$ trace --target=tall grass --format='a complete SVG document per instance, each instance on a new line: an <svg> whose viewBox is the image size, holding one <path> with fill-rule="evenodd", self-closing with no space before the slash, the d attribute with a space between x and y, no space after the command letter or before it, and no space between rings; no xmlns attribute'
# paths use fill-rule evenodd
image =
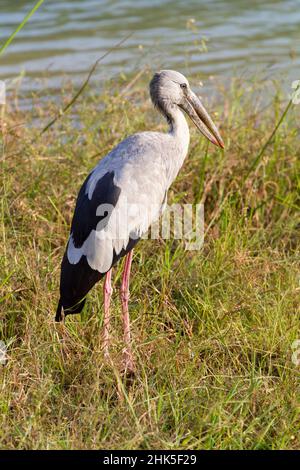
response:
<svg viewBox="0 0 300 470"><path fill-rule="evenodd" d="M51 101L43 108L35 106L31 113L11 108L6 115L1 180L1 279L0 286L1 338L8 346L8 362L1 367L0 424L0 448L120 448L299 449L299 368L292 360L292 342L299 337L299 120L292 108L257 165L245 180L249 166L274 128L282 111L282 97L279 88L267 89L272 101L263 111L258 105L259 97L255 82L246 86L234 79L230 91L220 88L219 99L206 102L209 111L214 113L226 142L225 155L209 145L192 129L190 155L169 194L169 202L193 202L201 200L205 205L206 241L201 252L186 252L179 240L142 241L136 249L133 266L130 312L132 322L134 351L137 359L137 377L130 387L119 374L122 344L119 299L114 291L112 354L115 368L104 363L101 349L102 295L100 284L91 293L82 316L68 317L65 325L54 324L54 313L58 297L59 265L68 234L76 194L85 176L98 160L126 135L145 129L163 129L164 125L150 105L145 82L141 79L130 88L126 82L108 83L101 95L91 94L75 103L73 116L65 116L42 136L29 124L37 120L45 126L56 107ZM114 272L115 287L119 286L121 265Z"/></svg>

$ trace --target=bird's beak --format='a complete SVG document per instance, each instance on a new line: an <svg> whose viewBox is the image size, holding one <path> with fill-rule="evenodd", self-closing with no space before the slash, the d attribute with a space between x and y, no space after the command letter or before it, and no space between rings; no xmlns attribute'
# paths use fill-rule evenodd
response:
<svg viewBox="0 0 300 470"><path fill-rule="evenodd" d="M214 123L198 97L190 90L186 95L184 100L180 106L189 116L193 122L203 135L210 141L214 144L224 149L224 143L216 126Z"/></svg>

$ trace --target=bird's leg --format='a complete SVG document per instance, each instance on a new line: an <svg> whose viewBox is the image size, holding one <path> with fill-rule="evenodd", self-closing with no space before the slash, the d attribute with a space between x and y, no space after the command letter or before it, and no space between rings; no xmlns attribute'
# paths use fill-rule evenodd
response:
<svg viewBox="0 0 300 470"><path fill-rule="evenodd" d="M111 281L112 270L110 270L106 273L105 278L105 280L103 288L104 300L104 311L103 342L104 356L106 359L109 358L109 338L110 316L110 302L113 289L112 290Z"/></svg>
<svg viewBox="0 0 300 470"><path fill-rule="evenodd" d="M130 323L128 307L129 293L129 288L130 272L133 254L133 249L127 255L125 261L125 265L123 274L120 294L121 298L124 335L125 348L123 350L123 356L124 366L125 372L134 373L134 364L132 352L131 347L131 342Z"/></svg>

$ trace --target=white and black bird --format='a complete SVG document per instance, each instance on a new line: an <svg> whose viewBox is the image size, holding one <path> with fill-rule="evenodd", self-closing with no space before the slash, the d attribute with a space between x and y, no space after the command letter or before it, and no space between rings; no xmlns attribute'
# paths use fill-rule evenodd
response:
<svg viewBox="0 0 300 470"><path fill-rule="evenodd" d="M129 287L129 280L133 249L139 239L160 216L166 204L168 189L176 177L187 155L190 137L188 125L182 111L186 112L203 135L216 145L224 149L224 144L218 130L199 99L192 91L186 78L180 73L170 70L162 70L154 75L150 83L150 94L153 103L166 119L170 129L166 133L149 131L137 133L126 138L99 162L86 179L79 193L71 226L70 236L61 265L60 297L55 320L60 321L63 317L62 311L66 314L81 312L87 293L105 274L104 291L104 354L108 356L109 345L110 301L112 291L111 282L111 271L114 264L121 258L126 256L121 288L121 295L125 343L124 356L124 368L129 372L134 371L134 363L131 349L130 326L128 309Z"/></svg>

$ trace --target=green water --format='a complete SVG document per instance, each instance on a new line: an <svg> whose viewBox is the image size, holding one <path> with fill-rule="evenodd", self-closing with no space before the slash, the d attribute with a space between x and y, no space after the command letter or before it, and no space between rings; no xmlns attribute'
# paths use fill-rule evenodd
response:
<svg viewBox="0 0 300 470"><path fill-rule="evenodd" d="M188 75L196 71L205 78L211 75L225 78L235 75L247 77L262 71L272 77L287 76L289 80L300 78L300 0L285 0L279 1L211 0L161 1L153 0L124 1L106 0L71 0L67 1L45 0L43 5L19 34L0 61L0 78L8 81L25 72L23 86L28 89L45 86L45 79L47 75L47 87L58 89L66 78L72 77L76 83L82 80L92 63L110 47L132 30L133 35L121 48L108 56L99 68L93 82L104 80L122 72L137 71L146 65L154 69L163 67L177 69ZM0 39L2 44L34 4L35 0L0 0Z"/></svg>

